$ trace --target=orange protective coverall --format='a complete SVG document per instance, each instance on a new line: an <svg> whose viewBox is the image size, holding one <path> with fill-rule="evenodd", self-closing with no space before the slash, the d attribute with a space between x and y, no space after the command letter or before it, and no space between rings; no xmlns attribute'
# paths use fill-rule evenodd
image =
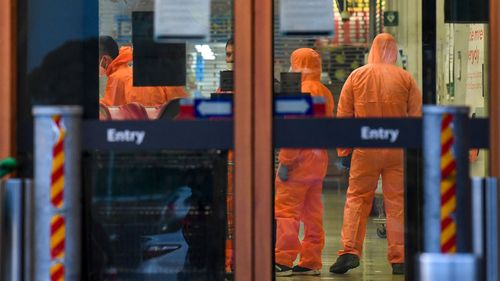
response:
<svg viewBox="0 0 500 281"><path fill-rule="evenodd" d="M353 153L350 171L349 184L345 206L342 233L343 250L339 251L339 255L350 253L360 257L366 230L366 225L378 180L381 174L386 218L388 253L388 259L391 264L404 262L404 183L403 150L399 149L372 149L356 148ZM337 112L337 117L358 118L373 117L394 118L401 117L417 117L421 115L422 100L420 92L413 77L407 72L395 65L398 51L396 41L390 34L382 33L374 39L368 59L368 64L355 70L351 73L343 87L340 97ZM338 149L339 156L347 156L351 153L352 149Z"/></svg>
<svg viewBox="0 0 500 281"><path fill-rule="evenodd" d="M233 272L234 270L233 236L234 230L234 191L233 193L234 185L234 153L233 149L228 151L227 188L227 195L226 199L227 209L227 232L225 248L225 272ZM234 92L223 92L219 86L214 93L221 94L227 93L234 94Z"/></svg>
<svg viewBox="0 0 500 281"><path fill-rule="evenodd" d="M133 69L129 65L133 59L132 47L121 47L119 54L106 69L106 73L108 79L104 96L100 101L102 104L109 106L118 106L133 102L136 102L144 106L157 106L165 103L177 98L183 98L187 97L187 94L183 87L172 87L168 86L164 87L133 87Z"/></svg>
<svg viewBox="0 0 500 281"><path fill-rule="evenodd" d="M288 180L282 181L277 175L275 180L276 192L275 202L276 234L275 260L277 264L285 265L291 267L298 254L300 253L299 266L316 270L322 268L321 255L324 244L323 215L323 208L321 197L323 180L326 174L328 163L327 151L322 149L281 149L279 155L280 165L288 166ZM333 117L334 102L332 93L320 83L321 67L321 59L318 53L308 48L302 48L293 52L291 58L291 70L302 72L302 81L301 90L305 93L309 93L313 96L321 96L325 98L326 116ZM305 234L302 244L298 237L300 221L304 222Z"/></svg>
<svg viewBox="0 0 500 281"><path fill-rule="evenodd" d="M234 190L234 151L229 149L228 156L228 165L227 176L228 174L227 183L227 195L226 199L227 209L227 233L225 251L225 268L226 272L234 272L234 267L233 243L234 223Z"/></svg>

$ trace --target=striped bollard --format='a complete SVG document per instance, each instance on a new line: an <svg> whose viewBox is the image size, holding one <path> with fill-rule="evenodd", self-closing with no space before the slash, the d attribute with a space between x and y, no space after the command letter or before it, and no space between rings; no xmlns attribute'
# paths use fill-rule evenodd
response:
<svg viewBox="0 0 500 281"><path fill-rule="evenodd" d="M75 280L81 280L81 202L80 147L80 135L82 108L77 106L34 106L33 111L35 120L34 127L34 161L35 183L33 204L34 208L34 227L31 239L33 246L33 280L39 281L46 280L54 281Z"/></svg>
<svg viewBox="0 0 500 281"><path fill-rule="evenodd" d="M423 113L423 129L422 133L423 141L424 169L424 210L423 214L424 226L424 252L449 254L458 253L472 253L471 195L468 158L469 138L468 117L469 109L465 107L424 106Z"/></svg>
<svg viewBox="0 0 500 281"><path fill-rule="evenodd" d="M52 264L50 270L50 275L51 281L64 281L64 266L65 244L65 223L64 216L59 212L62 210L64 199L64 166L65 162L64 155L64 140L66 132L63 124L61 121L61 115L54 115L52 118L52 125L56 138L52 154L52 166L50 192L50 200L52 205L56 210L56 214L52 216L50 227L50 248Z"/></svg>
<svg viewBox="0 0 500 281"><path fill-rule="evenodd" d="M469 143L469 122L468 118L469 108L463 107L423 106L423 124L422 128L424 168L423 229L424 251L418 257L419 267L416 272L418 279L422 281L435 280L451 280L455 279L477 281L478 277L478 257L473 253L472 240L472 197L470 186L468 153ZM410 260L414 257L406 257Z"/></svg>
<svg viewBox="0 0 500 281"><path fill-rule="evenodd" d="M456 222L455 218L456 204L456 162L453 150L454 139L452 127L453 115L447 113L442 115L441 128L441 211L441 236L440 240L442 253L456 253Z"/></svg>

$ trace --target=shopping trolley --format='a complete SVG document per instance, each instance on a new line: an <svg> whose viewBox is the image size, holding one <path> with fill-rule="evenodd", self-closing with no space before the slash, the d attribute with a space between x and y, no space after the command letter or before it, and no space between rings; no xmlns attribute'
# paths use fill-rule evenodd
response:
<svg viewBox="0 0 500 281"><path fill-rule="evenodd" d="M378 214L376 218L373 219L373 221L377 226L376 233L377 231L377 236L380 238L386 238L387 233L386 232L386 220L382 188L382 178L380 177L378 181L377 186L375 193L375 196L374 203Z"/></svg>

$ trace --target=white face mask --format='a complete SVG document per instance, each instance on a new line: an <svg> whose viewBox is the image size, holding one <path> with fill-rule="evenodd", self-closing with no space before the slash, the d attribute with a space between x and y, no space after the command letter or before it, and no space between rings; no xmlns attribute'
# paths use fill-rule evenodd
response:
<svg viewBox="0 0 500 281"><path fill-rule="evenodd" d="M102 66L103 58L101 58L101 60L99 62L99 77L106 76L106 68Z"/></svg>
<svg viewBox="0 0 500 281"><path fill-rule="evenodd" d="M227 70L233 70L233 63L226 63L226 66Z"/></svg>
<svg viewBox="0 0 500 281"><path fill-rule="evenodd" d="M99 76L99 97L102 98L104 97L106 87L108 78L106 75L101 75L103 76Z"/></svg>

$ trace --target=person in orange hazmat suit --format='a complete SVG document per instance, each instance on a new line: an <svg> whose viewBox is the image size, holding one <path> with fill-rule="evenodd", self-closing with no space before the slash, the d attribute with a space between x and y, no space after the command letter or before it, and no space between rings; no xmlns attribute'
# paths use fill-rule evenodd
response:
<svg viewBox="0 0 500 281"><path fill-rule="evenodd" d="M279 165L275 182L276 189L275 206L276 232L275 259L275 276L306 275L319 275L322 266L321 255L324 244L323 215L323 208L321 197L323 180L326 174L328 163L327 151L323 149L281 149L279 153ZM334 102L332 93L320 83L321 67L321 58L317 52L308 48L301 48L294 51L291 56L291 71L302 73L301 92L309 93L313 96L319 96L325 98L326 117L333 117ZM304 224L305 230L305 238L299 242L299 227L301 220ZM300 260L297 266L293 266L294 261L300 252Z"/></svg>
<svg viewBox="0 0 500 281"><path fill-rule="evenodd" d="M226 255L225 260L225 264L226 272L230 273L234 271L233 235L234 229L234 207L233 203L234 199L234 195L233 191L234 187L234 151L229 149L228 156L228 169L227 208L227 228L226 247L225 251ZM225 59L228 70L232 70L234 61L234 40L232 37L227 40L225 48ZM223 93L219 87L216 91L218 93Z"/></svg>
<svg viewBox="0 0 500 281"><path fill-rule="evenodd" d="M226 202L227 206L227 230L225 250L225 271L229 274L233 272L234 262L233 243L234 221L234 204L233 206L234 196L233 192L234 186L234 153L233 149L228 151L227 190L227 198ZM227 70L232 70L234 61L234 40L232 37L227 40L225 48L225 56L226 66ZM214 93L219 94L234 94L234 91L223 92L219 86Z"/></svg>
<svg viewBox="0 0 500 281"><path fill-rule="evenodd" d="M404 274L404 184L403 153L402 149L367 149L363 148L347 149L337 148L339 157L347 157L352 153L352 158L342 231L342 239L343 249L339 251L339 256L334 264L329 268L332 273L342 274L358 266L366 230L366 225L378 180L381 174L384 203L387 220L388 261L392 264L393 274ZM368 64L353 71L346 81L342 89L337 110L337 118L371 118L375 117L388 118L415 117L421 116L422 98L413 76L396 65L398 50L396 40L389 34L383 33L376 36L372 44L368 59ZM370 134L369 130L379 130L366 127L364 134Z"/></svg>
<svg viewBox="0 0 500 281"><path fill-rule="evenodd" d="M101 36L99 39L99 58L100 67L104 69L108 78L104 95L100 102L107 106L118 106L133 102L136 102L144 106L157 106L178 98L186 98L187 94L183 87L172 86L156 87L133 87L133 68L129 65L133 60L133 50L130 46L123 47L118 50L118 46L112 37L108 36Z"/></svg>

